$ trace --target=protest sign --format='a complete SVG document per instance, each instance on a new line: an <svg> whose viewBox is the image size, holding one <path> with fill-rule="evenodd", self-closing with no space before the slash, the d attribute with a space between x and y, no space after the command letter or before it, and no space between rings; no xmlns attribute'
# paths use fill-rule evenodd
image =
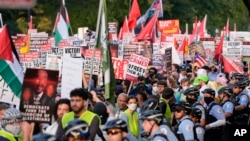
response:
<svg viewBox="0 0 250 141"><path fill-rule="evenodd" d="M140 55L134 54L135 53L131 54L127 68L126 77L127 80L133 81L137 81L137 77L139 76L143 76L148 66L149 62L149 58L144 57Z"/></svg>
<svg viewBox="0 0 250 141"><path fill-rule="evenodd" d="M2 77L0 74L0 101L3 102L8 103L14 105L15 105L15 107L19 108L20 100L20 98L16 97L16 96L12 91L8 85Z"/></svg>
<svg viewBox="0 0 250 141"><path fill-rule="evenodd" d="M62 70L62 78L61 97L64 98L70 98L69 95L71 90L82 87L82 69L83 59L81 58L75 58L67 57L63 57Z"/></svg>
<svg viewBox="0 0 250 141"><path fill-rule="evenodd" d="M241 58L241 46L242 42L240 41L229 41L227 42L226 43L226 49L223 50L223 53L226 57L231 58Z"/></svg>
<svg viewBox="0 0 250 141"><path fill-rule="evenodd" d="M81 58L81 48L79 47L64 47L63 57L77 58Z"/></svg>
<svg viewBox="0 0 250 141"><path fill-rule="evenodd" d="M152 65L157 69L159 73L161 73L165 70L166 70L165 66L166 68L166 55L164 54L153 54L152 61ZM170 59L171 61L171 58Z"/></svg>
<svg viewBox="0 0 250 141"><path fill-rule="evenodd" d="M93 51L95 50L91 49L83 49L82 47L82 53L84 58L83 67L86 74L91 74L91 68L92 70L92 75L99 75L101 63L101 50L96 49L94 55L94 57L93 55ZM92 55L93 57L93 61L92 59ZM92 68L93 66L93 70Z"/></svg>
<svg viewBox="0 0 250 141"><path fill-rule="evenodd" d="M56 87L58 82L58 71L39 69L30 69L30 68L26 70L26 71L24 79L21 97L20 110L23 114L24 118L24 120L28 121L37 122L50 123L51 121L52 116L54 112L55 102L56 91Z"/></svg>
<svg viewBox="0 0 250 141"><path fill-rule="evenodd" d="M48 44L48 34L44 32L40 32L38 33L31 33L30 36L30 47L29 51L32 52L39 52L41 48L41 45L45 45Z"/></svg>
<svg viewBox="0 0 250 141"><path fill-rule="evenodd" d="M245 61L250 62L250 41L246 41L242 42L242 47L241 54L243 58L242 57L243 61Z"/></svg>
<svg viewBox="0 0 250 141"><path fill-rule="evenodd" d="M112 62L114 70L115 77L116 79L120 79L125 80L126 74L125 76L127 67L129 61L126 59L116 58L112 58Z"/></svg>

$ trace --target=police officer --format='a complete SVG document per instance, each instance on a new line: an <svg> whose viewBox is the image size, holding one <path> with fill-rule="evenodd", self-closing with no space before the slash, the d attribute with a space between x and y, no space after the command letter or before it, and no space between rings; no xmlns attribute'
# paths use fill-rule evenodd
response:
<svg viewBox="0 0 250 141"><path fill-rule="evenodd" d="M234 110L234 120L236 125L247 125L249 113L248 108L248 96L245 91L243 91L245 87L245 82L243 81L238 81L234 83L233 91L234 95L233 94L232 100L235 106Z"/></svg>
<svg viewBox="0 0 250 141"><path fill-rule="evenodd" d="M179 140L180 141L195 140L195 135L196 137L194 130L194 124L192 120L190 119L189 115L191 111L191 105L189 103L185 102L176 102L173 107L174 117L176 118L177 122L177 124L173 127L173 131L174 131L176 135Z"/></svg>
<svg viewBox="0 0 250 141"><path fill-rule="evenodd" d="M59 141L59 139L55 139L57 138L53 135L46 133L38 133L40 134L35 134L37 135L33 136L32 141Z"/></svg>
<svg viewBox="0 0 250 141"><path fill-rule="evenodd" d="M226 120L226 124L224 128L223 133L222 139L223 141L227 141L229 140L230 130L230 126L233 124L234 120L233 115L234 109L234 105L230 98L233 94L233 90L229 87L222 87L218 92L218 96L221 101L221 102L220 106L221 105L224 112L224 113Z"/></svg>
<svg viewBox="0 0 250 141"><path fill-rule="evenodd" d="M202 91L202 92L204 96L204 100L207 106L206 109L206 123L205 127L206 131L204 138L205 141L221 141L222 131L223 130L222 126L225 125L225 116L221 106L214 101L215 93L215 91L214 90L210 88L206 88L206 89Z"/></svg>
<svg viewBox="0 0 250 141"><path fill-rule="evenodd" d="M88 141L89 136L90 136L88 124L84 121L80 119L75 119L71 121L70 121L66 127L65 130L65 136L66 136L68 141L80 140L83 141Z"/></svg>
<svg viewBox="0 0 250 141"><path fill-rule="evenodd" d="M160 130L163 134L167 135L168 139L171 141L178 141L177 137L175 135L171 129L170 125L169 124L165 118L163 118L162 123L160 125ZM159 103L156 99L152 98L151 98L147 99L147 100L143 102L141 109L141 113L145 112L149 110L159 110Z"/></svg>
<svg viewBox="0 0 250 141"><path fill-rule="evenodd" d="M204 127L200 125L200 121L198 120L200 120L202 115L202 111L200 109L196 108L193 107L190 114L190 117L195 124L195 130L197 138L199 141L204 141L205 128Z"/></svg>
<svg viewBox="0 0 250 141"><path fill-rule="evenodd" d="M164 134L160 131L160 127L159 127L161 122L162 122L163 117L162 113L158 110L147 110L149 111L144 111L141 115L140 119L143 121L142 124L142 126L145 132L148 133L149 137L148 138L149 141L168 141L166 134Z"/></svg>
<svg viewBox="0 0 250 141"><path fill-rule="evenodd" d="M106 124L104 129L103 130L107 132L108 137L107 140L110 141L134 141L138 140L129 132L128 133L128 128L126 122L121 119L113 119L109 121Z"/></svg>
<svg viewBox="0 0 250 141"><path fill-rule="evenodd" d="M201 119L198 121L200 121L200 125L203 126L205 126L205 109L203 105L198 101L198 98L200 93L198 89L194 87L189 87L191 88L187 88L184 92L185 97L186 95L186 101L192 105L192 107L194 107L200 109L202 113Z"/></svg>
<svg viewBox="0 0 250 141"><path fill-rule="evenodd" d="M244 77L244 75L240 73L236 72L237 73L233 73L230 78L230 80L228 84L229 87L233 88L234 87L234 83L238 81L243 79Z"/></svg>

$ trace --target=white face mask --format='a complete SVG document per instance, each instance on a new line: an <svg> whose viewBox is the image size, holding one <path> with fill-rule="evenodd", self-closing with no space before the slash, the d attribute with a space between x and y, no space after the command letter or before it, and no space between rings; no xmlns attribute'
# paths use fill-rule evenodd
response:
<svg viewBox="0 0 250 141"><path fill-rule="evenodd" d="M184 91L185 90L189 87L187 86L184 86L182 87Z"/></svg>
<svg viewBox="0 0 250 141"><path fill-rule="evenodd" d="M135 103L130 104L128 106L129 110L135 111L137 107L137 104Z"/></svg>
<svg viewBox="0 0 250 141"><path fill-rule="evenodd" d="M9 124L5 126L4 129L8 132L9 132L15 136L15 137L19 137L21 132L21 125L13 125Z"/></svg>
<svg viewBox="0 0 250 141"><path fill-rule="evenodd" d="M152 87L153 92L158 92L158 88L159 87L156 86Z"/></svg>

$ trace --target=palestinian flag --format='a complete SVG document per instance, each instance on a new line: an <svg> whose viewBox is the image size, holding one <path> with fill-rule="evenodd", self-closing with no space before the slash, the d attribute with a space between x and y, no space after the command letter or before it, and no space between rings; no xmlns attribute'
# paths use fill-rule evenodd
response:
<svg viewBox="0 0 250 141"><path fill-rule="evenodd" d="M8 85L14 94L18 97L20 97L21 93L23 80L24 76L23 71L21 67L19 62L17 53L15 49L14 45L8 32L7 26L6 25L1 29L0 34L0 74L1 76Z"/></svg>
<svg viewBox="0 0 250 141"><path fill-rule="evenodd" d="M60 10L61 11L57 14L56 23L54 28L55 38L55 44L57 48L59 43L59 42L64 39L67 39L69 37L69 33L68 31L70 27L70 23L68 15L67 10L64 3L62 3Z"/></svg>

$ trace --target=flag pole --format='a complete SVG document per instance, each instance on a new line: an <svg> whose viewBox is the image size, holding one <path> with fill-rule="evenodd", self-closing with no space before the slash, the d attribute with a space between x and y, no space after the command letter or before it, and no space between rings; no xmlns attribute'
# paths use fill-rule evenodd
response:
<svg viewBox="0 0 250 141"><path fill-rule="evenodd" d="M2 14L0 12L0 17L1 27L2 29L3 25Z"/></svg>
<svg viewBox="0 0 250 141"><path fill-rule="evenodd" d="M98 17L96 27L96 35L98 32L100 27L99 26L101 16L101 12L103 0L100 0L99 3ZM94 46L93 49L91 60L91 64L90 75L90 80L93 80L92 79L93 71L93 67L94 53L95 55L97 41L96 41ZM88 91L90 91L90 86L91 82L92 81L90 81L88 85ZM98 38L98 36L94 37L97 38Z"/></svg>

